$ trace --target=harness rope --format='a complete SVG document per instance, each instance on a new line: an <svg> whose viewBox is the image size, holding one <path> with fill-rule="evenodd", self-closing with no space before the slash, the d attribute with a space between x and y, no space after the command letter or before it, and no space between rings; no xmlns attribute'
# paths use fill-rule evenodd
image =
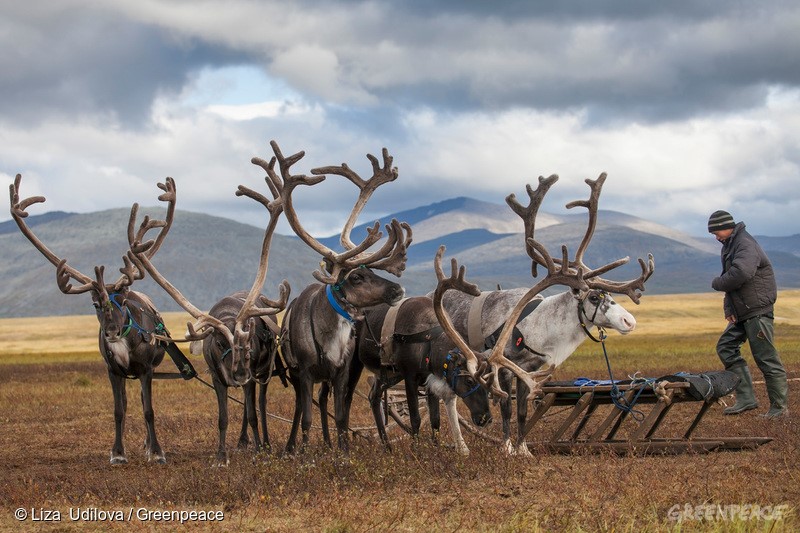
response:
<svg viewBox="0 0 800 533"><path fill-rule="evenodd" d="M115 300L117 296L122 296L122 294L116 292L109 295L109 302L113 304L124 316L127 316L128 322L125 326L124 331L121 336L125 338L133 327L146 341L149 335L166 332L166 328L162 322L156 320L156 315L149 313L144 309L140 307L138 309L142 314L148 316L156 323L154 331L149 331L143 328L133 317L127 305L123 306Z"/></svg>
<svg viewBox="0 0 800 533"><path fill-rule="evenodd" d="M634 408L640 395L647 385L653 386L654 380L640 378L643 384L628 404L623 394L618 388L617 383L614 379L605 343L607 336L605 329L597 325L598 331L598 338L592 335L583 318L586 318L588 322L594 322L598 312L606 293L600 292L601 301L598 301L591 319L587 314L584 307L584 300L581 300L578 307L578 321L586 336L596 343L600 343L602 347L611 385L610 396L615 407L629 414L636 421L641 422L645 416L643 412ZM600 383L588 379L587 382L580 384L581 387L586 386L596 386ZM575 380L577 385L579 380ZM636 378L632 381L636 382Z"/></svg>

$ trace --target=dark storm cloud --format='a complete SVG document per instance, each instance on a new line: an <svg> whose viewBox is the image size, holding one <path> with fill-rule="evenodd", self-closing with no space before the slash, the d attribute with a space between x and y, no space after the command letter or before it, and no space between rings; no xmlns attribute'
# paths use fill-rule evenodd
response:
<svg viewBox="0 0 800 533"><path fill-rule="evenodd" d="M397 16L408 35L390 36L417 50L417 71L431 71L408 82L408 76L399 75L394 85L365 84L379 97L407 105L415 101L439 108L462 109L527 107L546 110L585 109L591 119L604 121L614 118L654 121L671 120L763 105L769 86L797 86L800 82L800 9L787 3L716 2L712 3L588 2L574 3L520 3L456 2L445 5L415 3L411 10Z"/></svg>
<svg viewBox="0 0 800 533"><path fill-rule="evenodd" d="M0 112L4 119L35 124L44 120L72 118L88 115L110 115L132 126L138 126L148 121L153 100L161 92L180 91L186 80L188 73L202 66L242 61L245 55L193 38L180 38L163 29L145 25L103 11L70 9L53 11L46 14L18 14L16 19L0 23L6 26L1 64L4 74L0 79Z"/></svg>
<svg viewBox="0 0 800 533"><path fill-rule="evenodd" d="M110 113L126 123L140 124L146 120L151 102L160 93L181 90L190 72L205 66L250 63L267 66L281 64L272 74L280 76L311 101L344 105L346 110L371 112L375 106L405 109L422 106L454 111L495 109L586 110L590 121L626 120L663 121L757 106L764 102L768 87L800 85L800 9L789 2L691 2L591 1L570 2L400 1L390 2L304 2L301 17L290 18L277 2L260 5L231 3L231 11L241 10L241 19L221 19L215 29L213 13L226 9L222 3L166 20L144 15L146 8L131 9L137 17L80 3L72 9L18 10L7 19L3 48L0 111L7 119L34 120L54 116ZM325 79L325 72L310 77L307 64L278 61L289 48L307 44L329 51L336 64L337 80ZM242 28L243 22L257 17L269 22L262 32ZM281 32L285 24L299 32L289 41ZM161 10L185 5L165 2L156 5ZM353 90L341 91L343 82Z"/></svg>

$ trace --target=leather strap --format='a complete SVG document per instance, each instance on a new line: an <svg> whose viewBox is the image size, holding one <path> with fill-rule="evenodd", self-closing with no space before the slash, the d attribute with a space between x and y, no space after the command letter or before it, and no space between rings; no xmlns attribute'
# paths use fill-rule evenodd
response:
<svg viewBox="0 0 800 533"><path fill-rule="evenodd" d="M409 298L405 298L393 306L389 307L384 319L379 340L380 346L381 364L386 365L390 365L394 363L393 358L393 337L397 316L401 306Z"/></svg>
<svg viewBox="0 0 800 533"><path fill-rule="evenodd" d="M485 301L491 291L481 292L480 296L473 299L469 309L468 318L467 331L468 337L467 341L471 349L482 350L485 338L482 333L482 309Z"/></svg>

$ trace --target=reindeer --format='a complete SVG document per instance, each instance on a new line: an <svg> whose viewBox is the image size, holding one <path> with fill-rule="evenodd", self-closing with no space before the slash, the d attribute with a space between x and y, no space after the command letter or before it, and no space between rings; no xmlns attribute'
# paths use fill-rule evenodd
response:
<svg viewBox="0 0 800 533"><path fill-rule="evenodd" d="M397 169L391 166L393 159L384 147L382 168L375 156L367 155L373 166L373 176L365 181L345 164L312 169L313 176L291 175L291 166L305 156L304 151L285 158L273 140L271 145L279 165L283 181L282 198L287 220L298 237L322 256L321 268L312 274L319 283L311 284L291 303L282 323L282 351L296 395L294 419L285 451L295 452L298 425L301 429L303 447L307 446L312 419L313 384L321 382L326 393L320 404L324 417L326 412L328 383L333 389L338 448L346 452L349 446L347 431L352 391L348 386L349 371L354 347L354 321L361 316L361 309L383 303L394 305L404 296L404 290L399 284L380 277L373 270L382 270L399 277L405 267L407 248L412 238L411 227L394 219L386 226L388 237L385 243L371 254L367 251L383 237L379 222L369 229L366 238L358 245L351 241L350 234L359 214L376 188L397 178ZM305 231L298 219L292 203L292 191L299 185L313 185L325 180L325 174L341 175L356 185L360 193L340 236L345 251L338 253L325 246Z"/></svg>
<svg viewBox="0 0 800 533"><path fill-rule="evenodd" d="M271 202L265 196L242 185L237 188L236 196L248 196L265 206L270 216L264 235L258 269L253 284L248 292L240 291L223 298L206 313L196 307L158 271L151 261L149 251L153 245L152 241L143 243L138 239L130 239L129 258L145 271L185 310L197 320L187 324L186 338L193 343L192 352L197 354L201 340L203 354L210 371L218 403L218 421L219 439L215 466L227 466L229 462L226 444L228 420L228 390L231 386L244 388L245 406L239 445L246 446L248 441L245 419L252 429L256 449L262 449L255 403L256 380L262 384L260 398L263 444L268 450L269 441L265 410L266 384L273 372L277 350L276 339L279 329L272 317L286 307L290 291L289 283L285 280L279 285L279 298L273 301L260 293L266 279L271 241L283 207L280 197L281 184L270 180L269 171L266 180L274 198Z"/></svg>
<svg viewBox="0 0 800 533"><path fill-rule="evenodd" d="M492 421L487 390L465 370L466 358L454 348L454 344L444 335L436 317L431 299L424 297L412 297L404 300L393 309L384 304L364 311L364 319L359 321L356 330L356 349L351 372L351 384L356 383L364 366L376 376L369 398L379 435L383 443L388 447L388 439L380 406L381 394L394 384L404 381L413 437L418 435L421 421L419 410L418 388L424 384L434 441L436 441L440 425L439 400L444 400L452 437L458 453L465 456L470 453L461 433L456 408L456 399L460 397L468 407L474 424L483 427Z"/></svg>
<svg viewBox="0 0 800 533"><path fill-rule="evenodd" d="M125 382L129 379L139 379L141 387L141 397L146 428L145 451L148 461L165 464L166 458L156 436L152 398L152 382L154 369L162 362L166 349L189 364L174 344L169 341L169 334L159 313L147 295L129 289L135 281L144 278L144 272L135 266L127 257L123 257L124 267L120 269L122 275L115 283L104 283L104 266L95 266L94 280L67 264L67 260L58 257L33 233L24 220L28 216L27 209L33 204L46 202L45 198L40 196L19 200L21 175L17 174L14 183L10 186L11 214L23 234L56 268L57 285L64 294L77 294L90 293L99 324L99 350L106 364L114 398L115 438L110 455L111 465L124 464L128 462L123 443L127 401ZM145 254L149 259L158 251L173 222L176 194L173 178L167 178L164 183L158 183L158 187L165 192L158 199L167 203L166 220L152 220L146 216L135 235L133 219L128 224L128 238L142 240L151 229L161 228ZM194 375L190 365L183 369L185 379Z"/></svg>
<svg viewBox="0 0 800 533"><path fill-rule="evenodd" d="M458 333L468 339L469 346L475 350L491 349L516 365L519 369L503 370L494 376L497 387L504 392L499 394L503 423L504 447L508 453L530 455L522 434L527 414L527 398L537 385L524 378L524 373L537 370L546 365L553 369L563 363L586 338L599 342L605 335L604 329L613 329L624 335L634 330L636 323L634 317L612 298L611 293L625 294L637 305L645 284L655 270L653 256L649 254L647 263L640 259L641 274L638 278L623 282L605 280L601 275L628 262L626 257L593 270L584 263L583 257L596 227L599 196L606 177L604 172L597 180L585 179L591 190L589 201L571 201L566 208L586 207L590 215L587 229L573 260L568 260L565 252L562 260L553 260L552 266L543 248L533 239L536 214L547 191L558 180L558 176L540 177L536 191L527 185L530 204L524 208L511 193L505 200L523 220L525 229L525 248L532 261L532 276L536 277L536 266L540 265L548 269L548 277L531 289L524 288L483 292L478 295L455 291L444 298L443 303ZM517 415L518 431L516 442L512 445L510 433L511 404L510 395L514 375L523 378L517 380ZM546 287L555 283L562 283L571 287L568 291L545 298L537 295ZM557 279L553 274L555 265L562 266ZM601 330L599 339L592 334L593 327Z"/></svg>

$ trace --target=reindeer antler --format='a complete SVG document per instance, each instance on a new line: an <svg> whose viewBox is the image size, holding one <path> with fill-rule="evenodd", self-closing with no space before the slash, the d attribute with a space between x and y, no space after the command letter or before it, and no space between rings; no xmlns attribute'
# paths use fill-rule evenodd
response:
<svg viewBox="0 0 800 533"><path fill-rule="evenodd" d="M66 294L79 294L87 292L93 289L97 283L97 278L93 279L67 264L67 260L58 257L37 237L23 220L28 217L27 208L37 203L43 203L47 200L42 196L36 196L21 200L19 194L22 176L17 174L14 182L10 187L11 214L21 231L28 239L56 268L56 278L59 289ZM161 228L159 235L152 241L150 255L152 256L159 248L171 226L174 213L175 195L175 187L172 178L166 178L166 185L159 183L158 187L165 191L158 199L168 202L166 221L150 221L147 216L138 234L140 240L151 229L157 227ZM115 283L104 285L105 289L114 292L119 291L122 287L131 285L135 280L142 279L144 275L142 271L137 270L128 258L123 256L124 267L119 270L123 274ZM132 235L133 230L129 221L128 234ZM77 281L80 285L72 286L71 280Z"/></svg>
<svg viewBox="0 0 800 533"><path fill-rule="evenodd" d="M383 270L399 276L405 268L407 249L413 239L410 225L393 220L386 227L388 240L376 252L366 252L383 237L379 221L367 230L367 236L360 244L354 244L349 237L358 216L376 188L397 178L397 169L391 167L393 159L384 147L382 168L374 156L368 155L373 167L373 176L365 181L346 165L312 168L313 177L304 175L292 175L290 168L306 154L301 152L285 158L275 141L270 141L275 156L268 164L259 158L252 161L264 168L274 181L278 179L273 166L277 160L283 182L282 187L276 187L282 201L287 220L298 237L320 254L329 265L313 273L314 277L324 284L335 284L344 273L362 265ZM326 172L343 176L356 185L360 193L341 234L341 242L346 251L337 253L314 238L302 227L292 203L292 191L299 185L314 185L324 180Z"/></svg>
<svg viewBox="0 0 800 533"><path fill-rule="evenodd" d="M382 148L384 167L380 166L376 157L370 154L366 154L373 167L373 176L365 181L344 162L339 166L329 166L312 169L311 173L316 175L335 174L345 177L357 186L361 192L348 220L341 233L340 242L345 249L352 249L357 246L351 241L350 235L358 217L374 191L381 185L395 180L398 176L398 167L392 167L393 157L389 155L387 148Z"/></svg>
<svg viewBox="0 0 800 533"><path fill-rule="evenodd" d="M265 168L267 171L266 182L273 196L273 200L269 201L266 197L240 184L235 194L239 196L246 196L255 200L265 206L270 215L263 239L258 271L253 284L236 319L237 331L243 332L244 325L249 319L257 316L274 315L286 308L291 288L286 278L279 284L279 296L277 300L270 300L260 294L266 279L271 242L283 207L281 196L282 185L274 172L274 165L275 157ZM260 166L261 159L255 163ZM258 300L262 305L256 305Z"/></svg>
<svg viewBox="0 0 800 533"><path fill-rule="evenodd" d="M490 388L492 393L503 397L507 396L499 385L498 367L504 367L512 372L527 385L533 394L540 389L540 383L535 380L541 377L549 378L553 370L527 372L505 357L503 352L522 310L533 297L550 285L562 283L570 286L585 287L580 269L575 274L564 268L558 269L546 249L539 243L532 239L528 239L528 243L548 269L548 275L528 291L518 303L507 320L487 360L487 364L492 368L492 372L484 377L482 370L476 373L477 357L469 348L468 344L453 326L442 304L443 294L452 287L475 296L480 294L476 286L464 280L465 268L461 266L458 276L455 275L457 261L452 259L453 273L450 279L445 279L440 265L445 246L441 245L433 262L439 282L434 293L434 309L442 326L453 341L468 358L468 367L474 378ZM567 257L566 245L562 249L563 258ZM472 355L473 367L470 366L470 359ZM473 292L470 287L476 287Z"/></svg>
<svg viewBox="0 0 800 533"><path fill-rule="evenodd" d="M269 213L269 221L265 229L258 269L251 287L238 313L232 330L217 318L197 308L168 280L158 271L151 261L153 247L161 246L159 241L149 241L142 244L141 239L147 228L158 224L146 218L135 235L132 229L136 215L136 204L132 208L128 235L130 248L129 257L139 268L147 271L160 286L185 310L197 321L187 324L187 339L192 340L202 340L215 330L224 336L231 347L233 365L237 366L243 351L247 350L255 330L252 326L252 319L259 316L273 315L286 308L290 292L290 287L287 280L283 280L279 286L279 296L275 301L260 295L266 279L271 242L280 216L283 211L281 193L283 186L280 179L274 172L275 158L268 163L255 157L252 162L268 171L265 180L273 196L273 200L243 185L238 186L235 196L246 196L262 204ZM170 188L167 186L165 196L170 195Z"/></svg>
<svg viewBox="0 0 800 533"><path fill-rule="evenodd" d="M536 218L540 206L547 192L554 183L559 179L558 175L554 174L545 179L542 175L538 178L539 184L535 192L529 183L525 187L531 203L525 208L517 201L514 193L509 194L506 198L506 201L513 211L523 219L525 236L534 236ZM537 263L534 259L531 266L531 272L533 277L537 277ZM534 253L532 248L528 245L526 240L526 251L530 257Z"/></svg>
<svg viewBox="0 0 800 533"><path fill-rule="evenodd" d="M146 235L151 229L160 228L158 235L153 239L146 242L146 256L151 259L160 248L173 223L176 200L176 187L173 178L167 177L164 183L157 183L157 187L165 192L158 197L159 201L168 203L164 220L152 219L146 215L138 230L134 233L135 222L138 212L138 203L133 204L129 220L127 232L129 242L142 243ZM129 286L136 280L144 278L144 271L136 267L135 263L127 255L123 258L124 267L120 269L122 276L114 285L114 291L118 291L122 286Z"/></svg>
<svg viewBox="0 0 800 533"><path fill-rule="evenodd" d="M599 199L607 174L602 172L596 180L586 179L585 182L589 185L591 192L588 200L577 200L567 204L566 208L584 207L588 210L589 218L585 234L576 252L574 260L570 262L570 268L583 268L585 280L590 287L618 294L626 294L634 303L638 304L646 281L652 276L655 268L653 254L648 254L647 264L643 259L639 258L641 273L639 277L628 281L614 281L605 279L599 276L629 262L629 257L621 258L595 269L591 269L584 262L584 254L593 236L597 223Z"/></svg>
<svg viewBox="0 0 800 533"><path fill-rule="evenodd" d="M440 245L434 260L434 268L438 281L433 298L433 307L439 323L450 339L463 354L467 362L467 370L473 377L494 394L504 398L508 395L499 387L499 383L496 379L496 372L486 374L486 359L481 360L478 353L472 350L453 325L449 315L443 305L444 294L449 290L454 289L476 297L481 294L478 286L465 280L466 269L463 265L459 267L456 258L451 259L451 274L449 278L445 276L441 264L443 255L445 251L445 245Z"/></svg>

